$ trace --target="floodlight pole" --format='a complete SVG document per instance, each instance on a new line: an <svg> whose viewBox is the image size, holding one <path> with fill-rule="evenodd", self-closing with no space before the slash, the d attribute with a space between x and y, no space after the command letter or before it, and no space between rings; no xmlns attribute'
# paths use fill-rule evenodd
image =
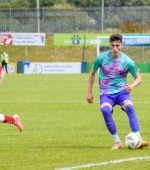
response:
<svg viewBox="0 0 150 170"><path fill-rule="evenodd" d="M102 0L101 7L101 31L103 34L104 28L104 0Z"/></svg>
<svg viewBox="0 0 150 170"><path fill-rule="evenodd" d="M40 4L39 6L39 0L36 0L36 12L37 26L37 31L39 34L40 30L40 13L39 8Z"/></svg>

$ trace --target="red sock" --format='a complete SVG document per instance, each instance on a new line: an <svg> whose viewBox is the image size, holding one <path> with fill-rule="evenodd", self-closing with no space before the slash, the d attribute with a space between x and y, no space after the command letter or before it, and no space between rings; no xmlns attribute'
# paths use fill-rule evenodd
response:
<svg viewBox="0 0 150 170"><path fill-rule="evenodd" d="M4 115L5 120L4 121L5 123L9 123L13 124L15 121L15 119L13 117Z"/></svg>

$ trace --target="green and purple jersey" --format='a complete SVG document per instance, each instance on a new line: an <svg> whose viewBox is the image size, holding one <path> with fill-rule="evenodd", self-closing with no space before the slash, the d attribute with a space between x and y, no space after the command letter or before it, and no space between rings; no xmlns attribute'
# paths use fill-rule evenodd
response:
<svg viewBox="0 0 150 170"><path fill-rule="evenodd" d="M97 56L94 63L93 68L94 71L97 71L99 68L99 84L100 94L114 94L119 92L125 89L125 85L127 84L126 78L129 71L133 77L136 77L139 73L133 60L131 59L125 54L121 52L117 58L113 58L112 55L111 51L110 50L106 52Z"/></svg>

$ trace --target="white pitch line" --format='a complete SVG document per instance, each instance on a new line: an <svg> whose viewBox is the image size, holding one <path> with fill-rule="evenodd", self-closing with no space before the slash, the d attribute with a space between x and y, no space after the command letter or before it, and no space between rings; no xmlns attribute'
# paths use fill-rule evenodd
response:
<svg viewBox="0 0 150 170"><path fill-rule="evenodd" d="M113 160L105 162L93 163L81 165L69 167L67 168L60 168L54 170L70 170L79 169L92 167L106 165L111 164L124 163L122 162L132 161L139 160L150 159L150 156L144 156L140 157L136 157L124 159L117 160Z"/></svg>

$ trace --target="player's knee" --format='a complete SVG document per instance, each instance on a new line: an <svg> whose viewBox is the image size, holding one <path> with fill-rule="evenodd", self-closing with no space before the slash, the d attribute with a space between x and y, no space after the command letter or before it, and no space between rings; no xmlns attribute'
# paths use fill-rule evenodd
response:
<svg viewBox="0 0 150 170"><path fill-rule="evenodd" d="M107 114L109 112L110 108L108 106L104 106L106 107L101 108L101 112L104 114Z"/></svg>
<svg viewBox="0 0 150 170"><path fill-rule="evenodd" d="M128 105L133 106L133 102L130 100L125 100L122 106L123 109L126 110L126 108Z"/></svg>
<svg viewBox="0 0 150 170"><path fill-rule="evenodd" d="M125 110L131 112L133 109L134 111L134 108L132 104L127 104L125 108Z"/></svg>
<svg viewBox="0 0 150 170"><path fill-rule="evenodd" d="M107 106L108 108L109 106L112 111L112 107L110 103L106 102L105 102L101 104L101 109L106 106Z"/></svg>
<svg viewBox="0 0 150 170"><path fill-rule="evenodd" d="M101 111L104 116L107 116L111 114L111 108L109 106L105 106L101 108Z"/></svg>
<svg viewBox="0 0 150 170"><path fill-rule="evenodd" d="M112 109L112 106L108 103L106 102L102 104L101 107L101 111L104 115L105 114L111 113Z"/></svg>
<svg viewBox="0 0 150 170"><path fill-rule="evenodd" d="M104 119L106 123L106 124L110 122L111 122L112 116L111 112L112 112L111 108L109 106L105 106L101 108L101 111Z"/></svg>

